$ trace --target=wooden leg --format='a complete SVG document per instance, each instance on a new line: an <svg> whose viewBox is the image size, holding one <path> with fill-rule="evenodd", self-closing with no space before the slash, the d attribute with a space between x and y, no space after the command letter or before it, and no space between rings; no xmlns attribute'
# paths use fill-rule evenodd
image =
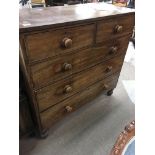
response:
<svg viewBox="0 0 155 155"><path fill-rule="evenodd" d="M48 130L46 130L42 131L42 133L40 134L40 138L43 139L45 139L48 135Z"/></svg>
<svg viewBox="0 0 155 155"><path fill-rule="evenodd" d="M130 40L130 42L131 40L133 44L135 49L135 28L134 28L132 36Z"/></svg>
<svg viewBox="0 0 155 155"><path fill-rule="evenodd" d="M130 41L132 41L132 42L134 46L135 49L135 38L131 38Z"/></svg>
<svg viewBox="0 0 155 155"><path fill-rule="evenodd" d="M107 92L107 96L111 96L113 94L113 90L115 89L112 89Z"/></svg>

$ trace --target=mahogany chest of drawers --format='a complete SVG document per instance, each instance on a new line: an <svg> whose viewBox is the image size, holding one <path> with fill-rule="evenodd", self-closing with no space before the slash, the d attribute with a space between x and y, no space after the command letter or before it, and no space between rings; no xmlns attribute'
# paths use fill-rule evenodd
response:
<svg viewBox="0 0 155 155"><path fill-rule="evenodd" d="M20 66L24 75L28 93L31 101L31 107L33 110L33 116L35 120L35 125L37 132L42 137L46 136L47 130L57 121L96 97L100 93L111 95L113 90L116 86L124 59L125 55L134 25L134 11L130 9L116 7L109 4L100 3L98 4L86 4L71 6L64 6L34 9L24 9L20 10L20 24L19 28L20 34Z"/></svg>

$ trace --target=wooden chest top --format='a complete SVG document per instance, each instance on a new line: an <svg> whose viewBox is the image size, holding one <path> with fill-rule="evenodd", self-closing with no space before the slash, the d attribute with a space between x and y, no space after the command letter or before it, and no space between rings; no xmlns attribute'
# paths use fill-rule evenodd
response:
<svg viewBox="0 0 155 155"><path fill-rule="evenodd" d="M33 9L27 8L20 10L19 15L19 26L20 32L23 32L35 30L45 29L57 26L67 25L79 23L83 21L94 21L95 19L100 20L98 19L108 18L109 16L113 16L118 15L116 16L121 16L121 14L126 14L133 13L134 15L134 9L123 8L114 6L115 5L108 4L101 2L103 3L93 3L83 4L68 6L46 7L48 8L37 8Z"/></svg>

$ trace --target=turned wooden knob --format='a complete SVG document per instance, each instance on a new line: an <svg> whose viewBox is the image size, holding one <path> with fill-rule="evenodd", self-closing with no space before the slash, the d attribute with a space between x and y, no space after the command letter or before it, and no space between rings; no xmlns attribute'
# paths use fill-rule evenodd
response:
<svg viewBox="0 0 155 155"><path fill-rule="evenodd" d="M122 32L123 28L124 27L120 25L116 25L114 30L117 34L118 33Z"/></svg>
<svg viewBox="0 0 155 155"><path fill-rule="evenodd" d="M70 112L74 109L70 106L66 106L65 108L67 112Z"/></svg>
<svg viewBox="0 0 155 155"><path fill-rule="evenodd" d="M103 87L106 91L109 87L107 84L104 84Z"/></svg>
<svg viewBox="0 0 155 155"><path fill-rule="evenodd" d="M68 71L66 70L71 70L72 69L72 65L68 63L64 63L63 66L63 70Z"/></svg>
<svg viewBox="0 0 155 155"><path fill-rule="evenodd" d="M72 91L72 87L70 85L66 85L64 88L64 92L66 93L70 93Z"/></svg>
<svg viewBox="0 0 155 155"><path fill-rule="evenodd" d="M72 39L65 37L62 41L62 46L66 48L68 48L72 46Z"/></svg>
<svg viewBox="0 0 155 155"><path fill-rule="evenodd" d="M117 46L114 46L110 48L110 50L109 54L113 54L117 53L118 49Z"/></svg>
<svg viewBox="0 0 155 155"><path fill-rule="evenodd" d="M106 69L106 72L111 72L112 70L112 66L108 66Z"/></svg>

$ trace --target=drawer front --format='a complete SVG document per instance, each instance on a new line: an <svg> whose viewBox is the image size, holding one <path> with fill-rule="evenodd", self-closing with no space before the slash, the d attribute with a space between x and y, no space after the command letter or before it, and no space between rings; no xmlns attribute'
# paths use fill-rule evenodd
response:
<svg viewBox="0 0 155 155"><path fill-rule="evenodd" d="M45 111L41 113L40 113L42 125L43 125L43 128L48 128L58 120L71 112L75 110L86 103L94 98L101 92L106 93L107 91L107 87L108 85L108 90L112 89L116 86L119 75L115 75L100 81L89 87L83 91L76 94L60 103Z"/></svg>
<svg viewBox="0 0 155 155"><path fill-rule="evenodd" d="M128 44L130 38L130 34L128 36L114 40L109 41L104 44L103 46L95 48L91 48L80 51L70 55L62 56L59 57L53 60L49 60L44 62L33 65L31 68L32 77L34 85L34 88L38 89L43 86L47 85L47 84L55 82L68 76L74 73L81 71L86 68L90 68L89 67L101 62L105 60L121 54L125 54Z"/></svg>
<svg viewBox="0 0 155 155"><path fill-rule="evenodd" d="M124 57L125 56L119 56L121 57L116 57L108 61L104 62L89 69L74 75L67 79L62 80L52 85L50 85L41 89L37 92L37 98L39 106L40 112L54 105L81 90L86 88L96 82L112 74L121 70L122 65Z"/></svg>
<svg viewBox="0 0 155 155"><path fill-rule="evenodd" d="M93 44L95 25L93 24L89 25L88 25L71 28L66 28L58 30L51 30L51 31L34 34L29 35L25 36L26 47L27 55L30 63L31 62L38 60L41 60L46 58L55 56L61 54L66 53L70 51L75 50L92 45Z"/></svg>
<svg viewBox="0 0 155 155"><path fill-rule="evenodd" d="M113 18L98 22L97 24L97 28L96 43L101 43L106 40L110 38L115 38L125 34L132 33L134 25L134 17L133 15L130 15L126 16L117 18Z"/></svg>

